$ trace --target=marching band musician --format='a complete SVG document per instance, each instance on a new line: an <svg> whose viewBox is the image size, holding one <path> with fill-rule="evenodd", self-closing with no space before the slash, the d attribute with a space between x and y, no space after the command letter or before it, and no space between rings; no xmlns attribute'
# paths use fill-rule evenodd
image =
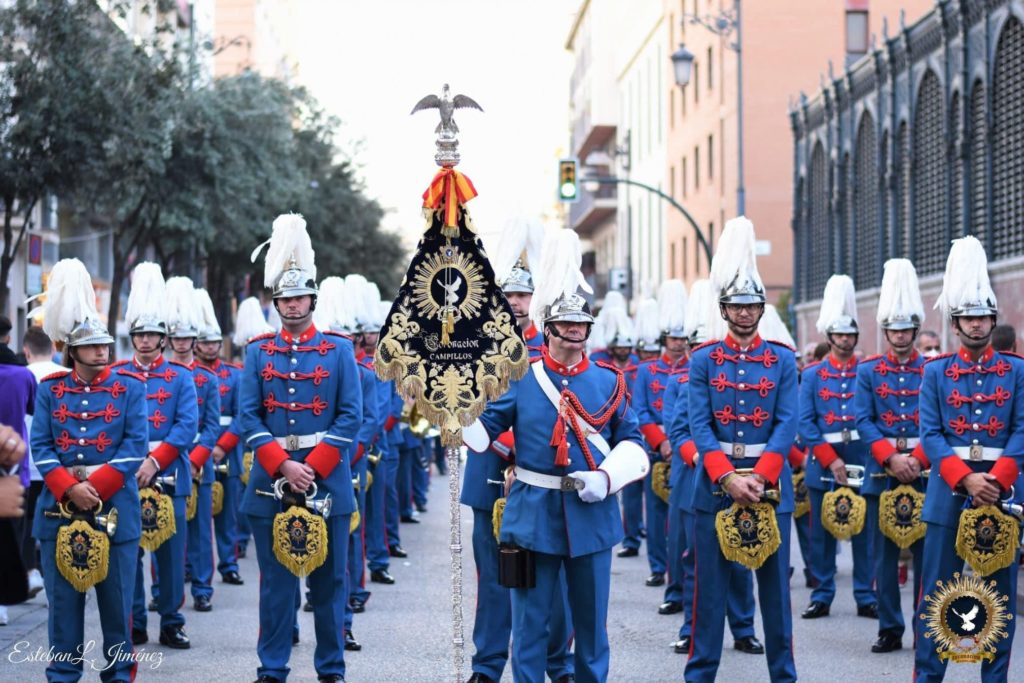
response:
<svg viewBox="0 0 1024 683"><path fill-rule="evenodd" d="M876 318L888 345L888 352L863 360L858 367L856 397L857 427L863 442L869 446L871 455L884 470L886 489L907 483L923 494L924 487L920 474L930 466L918 437L918 398L925 360L913 347L925 316L916 271L908 259L890 259L885 263ZM870 651L884 653L901 649L905 626L900 599L899 576L900 548L875 525L865 531L874 535L875 571L879 609L878 637ZM923 540L917 540L911 547L914 569L913 596L920 596ZM879 506L878 496L867 496L869 506ZM869 519L879 519L878 510L867 515Z"/></svg>
<svg viewBox="0 0 1024 683"><path fill-rule="evenodd" d="M611 571L611 548L623 538L619 510L614 494L626 483L646 476L649 467L634 413L628 406L626 383L622 374L607 366L591 365L584 352L593 319L586 300L575 292L578 286L587 287L580 271L581 256L578 238L572 230L559 230L546 242L531 307L532 318L543 324L546 345L541 358L533 361L527 375L487 407L478 424L483 428L466 442L478 452L511 427L515 438L515 479L509 491L500 534L502 566L508 568L504 583L512 588L512 661L515 680L526 683L542 683L548 663L548 644L552 607L557 599L560 572L564 569L575 636L575 680L585 683L608 680L609 648L606 627Z"/></svg>
<svg viewBox="0 0 1024 683"><path fill-rule="evenodd" d="M878 479L868 476L878 470L856 428L857 416L855 398L858 361L854 353L859 338L854 284L847 275L833 275L826 284L817 325L818 331L826 336L830 352L821 362L809 365L801 373L799 434L802 443L810 449L804 476L810 499L811 572L816 584L812 591L809 604L801 614L804 619L828 617L835 594L836 538L821 524L825 493L837 486L848 485L846 464L867 468L859 495L877 497L881 487ZM874 573L871 551L871 533L860 532L852 537L853 565L853 589L858 616L878 619L878 607L873 585ZM869 518L876 505L868 508L867 527L874 528L878 522Z"/></svg>
<svg viewBox="0 0 1024 683"><path fill-rule="evenodd" d="M509 430L500 435L481 451L470 451L466 460L460 503L473 509L473 553L477 574L477 595L473 632L472 674L467 683L492 683L500 680L508 659L512 620L510 589L499 583L499 547L494 529L493 510L498 500L506 497L506 472L515 462L513 431ZM540 223L519 218L510 222L503 233L493 257L496 280L509 303L525 341L531 358L540 358L544 342L530 316L534 285L531 268L539 266L543 239L543 228ZM553 599L547 654L547 673L552 681L562 680L574 674L571 648L572 628L568 616L569 607L563 571L559 578L558 597Z"/></svg>
<svg viewBox="0 0 1024 683"><path fill-rule="evenodd" d="M633 406L648 448L651 463L671 461L672 446L664 430L664 420L662 414L663 394L673 375L686 363L688 349L683 330L683 323L686 305L686 290L681 280L668 280L659 287L657 323L658 343L663 349L662 356L640 362L632 388ZM651 573L645 582L647 586L656 587L666 584L665 574L669 567L667 547L667 504L652 489L653 476L644 481L645 512L647 533L647 556ZM681 585L671 576L670 583L665 592L665 603L675 603L681 601Z"/></svg>
<svg viewBox="0 0 1024 683"><path fill-rule="evenodd" d="M92 282L83 264L75 258L59 261L51 271L43 311L43 329L52 340L65 345L65 362L71 369L45 377L39 385L31 436L31 454L45 482L35 512L32 535L39 540L48 606L48 635L52 657L46 671L47 681L78 681L83 674L84 610L88 586L95 586L107 666L100 673L101 681L126 683L134 678L130 629L132 592L141 527L141 515L135 473L146 454L147 435L144 385L128 373L110 370L110 354L114 341L100 321ZM102 525L101 512L107 518L107 530L96 530L93 525ZM84 545L88 545L89 561L78 556ZM94 561L105 569L80 572L92 566ZM116 529L110 532L110 520L116 512ZM83 515L88 529L77 528ZM64 518L62 511L71 512L72 519Z"/></svg>
<svg viewBox="0 0 1024 683"><path fill-rule="evenodd" d="M611 290L606 293L600 310L595 319L594 329L591 338L590 362L598 362L615 363L621 370L628 365L637 366L640 360L634 352L635 339L632 333L627 337L630 342L629 348L620 345L627 339L620 336L618 340L620 346L612 346L611 343L616 340L615 329L621 329L621 317L625 316L632 331L633 322L628 315L628 308L625 298L619 291Z"/></svg>
<svg viewBox="0 0 1024 683"><path fill-rule="evenodd" d="M998 313L997 301L990 284L984 247L974 236L968 236L953 241L937 306L950 321L952 331L960 340L960 350L935 357L926 363L920 393L920 437L926 457L938 470L938 476L930 476L922 516L927 525L923 554L922 596L932 594L939 581L949 582L965 563L956 551L958 526L962 509L996 504L1011 495L1020 503L1022 487L1021 470L1024 451L1024 368L1019 357L992 350L991 337ZM926 601L922 599L918 606L915 670L915 683L936 683L944 678L946 663L939 657L923 616ZM1007 635L994 644L994 657L981 663L981 681L1007 681L1016 619L1011 617L1005 627ZM1019 549L1008 566L983 578L995 582L996 592L1009 597L1006 612L1015 616ZM1020 531L1014 523L1012 534Z"/></svg>
<svg viewBox="0 0 1024 683"><path fill-rule="evenodd" d="M195 386L199 425L189 456L195 500L193 517L187 520L188 533L186 547L185 580L190 582L194 608L201 613L211 611L213 563L212 514L212 487L215 477L214 467L207 465L220 433L220 397L218 379L214 373L196 363L194 349L204 323L200 302L191 280L183 277L174 277L167 280L167 296L171 305L169 332L172 360L189 369Z"/></svg>
<svg viewBox="0 0 1024 683"><path fill-rule="evenodd" d="M770 681L795 681L788 576L790 520L793 502L789 468L785 458L796 436L796 371L793 350L758 336L758 324L765 306L764 288L756 266L753 225L744 216L727 221L711 266L711 283L718 296L719 310L729 329L724 339L699 346L691 352L687 408L694 448L699 457L693 492L696 582L690 654L685 670L686 682L709 682L715 679L721 655L729 565L716 534L716 516L729 498L737 505L760 503L767 487L779 488L778 505L773 512L779 533L778 546L756 570Z"/></svg>
<svg viewBox="0 0 1024 683"><path fill-rule="evenodd" d="M266 257L264 284L273 291L274 304L282 320L282 332L257 337L248 345L242 382L240 418L246 444L254 450L255 460L241 508L249 517L261 572L259 613L260 627L257 649L259 683L277 683L287 679L297 605L298 577L278 556L283 552L291 559L289 538L274 538L275 515L285 513L283 506L299 507L301 512L323 500L326 492L333 501L325 516L326 539L312 539L327 544L325 559L308 574L317 643L313 662L321 683L344 681L344 602L348 596L346 577L350 516L356 508L350 467L362 418L362 390L351 342L340 334L318 331L311 319L316 304L315 257L304 219L291 213L276 218ZM284 491L280 501L266 495L273 491Z"/></svg>
<svg viewBox="0 0 1024 683"><path fill-rule="evenodd" d="M140 489L156 484L172 502L175 531L151 553L152 587L153 601L149 609L160 614L159 643L175 649L189 649L190 642L184 630L186 620L180 609L184 599L184 575L187 531L186 518L186 499L193 488L188 454L198 429L198 411L195 386L189 370L175 361L166 360L163 355L169 328L165 283L159 265L152 263L140 263L133 271L132 285L125 313L134 352L132 359L115 362L117 370L131 372L145 384L148 435L147 456L135 475ZM132 611L132 639L135 644L148 643L143 556L141 548L138 559Z"/></svg>
<svg viewBox="0 0 1024 683"><path fill-rule="evenodd" d="M222 360L220 356L223 343L223 337L213 309L212 302L205 290L197 289L197 294L203 314L203 321L195 347L195 355L199 366L216 376L220 402L220 432L206 467L212 469L227 466L227 473L216 472L215 478L224 486L221 511L213 516L214 534L218 560L217 569L224 583L234 585L244 585L238 570L236 542L236 533L238 509L243 489L240 477L242 472L242 453L238 445L240 440L239 427L235 420L238 410L241 366Z"/></svg>

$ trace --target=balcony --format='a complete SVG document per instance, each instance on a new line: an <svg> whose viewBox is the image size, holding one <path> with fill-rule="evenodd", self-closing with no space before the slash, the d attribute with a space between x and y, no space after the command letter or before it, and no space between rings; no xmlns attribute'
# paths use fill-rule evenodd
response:
<svg viewBox="0 0 1024 683"><path fill-rule="evenodd" d="M570 205L569 216L569 224L580 236L585 238L589 236L600 226L614 217L617 209L617 186L613 184L601 184L594 193L587 191L584 185L580 187L580 196L578 201Z"/></svg>

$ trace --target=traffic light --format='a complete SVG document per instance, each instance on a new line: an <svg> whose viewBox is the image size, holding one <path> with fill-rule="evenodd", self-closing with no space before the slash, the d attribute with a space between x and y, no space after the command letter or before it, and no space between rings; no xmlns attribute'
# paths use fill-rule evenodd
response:
<svg viewBox="0 0 1024 683"><path fill-rule="evenodd" d="M578 200L578 192L577 171L578 163L576 159L563 159L559 161L559 179L558 192L559 200L563 202L574 202Z"/></svg>

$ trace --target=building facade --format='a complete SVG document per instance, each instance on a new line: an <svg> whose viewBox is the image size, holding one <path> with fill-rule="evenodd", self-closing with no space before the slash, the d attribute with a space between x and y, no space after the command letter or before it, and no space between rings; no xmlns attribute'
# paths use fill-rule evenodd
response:
<svg viewBox="0 0 1024 683"><path fill-rule="evenodd" d="M948 326L932 308L939 292L951 239L974 234L985 244L1003 320L1019 326L1024 320L1024 299L1012 296L1024 283L1024 117L1024 1L1014 0L943 0L912 24L893 26L876 48L791 112L795 165L793 178L794 294L798 340L815 340L814 324L824 283L832 273L849 273L857 287L863 347L869 352L883 345L873 317L884 260L894 257L907 257L916 264L929 317L926 326L939 332L947 349L953 344Z"/></svg>

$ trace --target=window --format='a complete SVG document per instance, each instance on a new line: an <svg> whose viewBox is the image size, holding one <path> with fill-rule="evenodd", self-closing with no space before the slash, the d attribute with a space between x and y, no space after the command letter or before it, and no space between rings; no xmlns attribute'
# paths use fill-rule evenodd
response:
<svg viewBox="0 0 1024 683"><path fill-rule="evenodd" d="M675 89L670 89L670 100L669 115L670 129L674 129L675 117Z"/></svg>
<svg viewBox="0 0 1024 683"><path fill-rule="evenodd" d="M683 86L680 91L680 112L681 118L685 118L686 114L686 104L687 86Z"/></svg>
<svg viewBox="0 0 1024 683"><path fill-rule="evenodd" d="M687 196L687 160L684 156L681 161L681 193L684 198Z"/></svg>
<svg viewBox="0 0 1024 683"><path fill-rule="evenodd" d="M920 275L942 272L949 249L949 241L947 237L948 195L946 184L948 165L946 157L946 142L942 87L934 71L929 70L923 78L918 91L915 113L912 156L913 172L913 224L911 230L914 262Z"/></svg>
<svg viewBox="0 0 1024 683"><path fill-rule="evenodd" d="M713 135L709 135L707 139L708 175L709 181L713 180L714 160L714 144Z"/></svg>
<svg viewBox="0 0 1024 683"><path fill-rule="evenodd" d="M687 260L688 248L688 238L684 236L682 239L682 248L681 252L682 260L682 277L685 279L688 275L688 264Z"/></svg>
<svg viewBox="0 0 1024 683"><path fill-rule="evenodd" d="M715 234L715 226L714 222L709 222L708 227L707 239L709 248L714 254Z"/></svg>
<svg viewBox="0 0 1024 683"><path fill-rule="evenodd" d="M867 54L869 43L869 36L868 15L867 11L857 10L848 10L846 13L846 51L848 55L853 56Z"/></svg>
<svg viewBox="0 0 1024 683"><path fill-rule="evenodd" d="M993 249L989 254L993 261L1024 253L1024 228L1020 220L1024 207L1024 157L1020 152L1020 142L1024 135L1024 75L1024 25L1014 17L1005 23L999 38L994 67L992 101L992 140L991 237Z"/></svg>
<svg viewBox="0 0 1024 683"><path fill-rule="evenodd" d="M854 166L853 203L856 238L852 248L854 263L853 281L863 288L874 287L880 282L882 261L881 252L881 232L879 220L878 193L878 177L876 131L874 120L870 113L865 113L862 117L857 134Z"/></svg>
<svg viewBox="0 0 1024 683"><path fill-rule="evenodd" d="M699 146L694 148L694 179L695 181L694 186L695 190L699 190L700 186L699 177L700 179L700 150Z"/></svg>
<svg viewBox="0 0 1024 683"><path fill-rule="evenodd" d="M668 195L673 198L675 197L675 190L676 170L674 165L670 167L669 190Z"/></svg>
<svg viewBox="0 0 1024 683"><path fill-rule="evenodd" d="M709 46L707 50L707 89L710 91L713 87L713 48Z"/></svg>
<svg viewBox="0 0 1024 683"><path fill-rule="evenodd" d="M692 70L691 81L695 84L694 93L694 100L695 106L699 101L699 84L700 80L699 71L699 63L695 59L692 66Z"/></svg>
<svg viewBox="0 0 1024 683"><path fill-rule="evenodd" d="M670 278L676 278L676 245L674 241L670 245Z"/></svg>

